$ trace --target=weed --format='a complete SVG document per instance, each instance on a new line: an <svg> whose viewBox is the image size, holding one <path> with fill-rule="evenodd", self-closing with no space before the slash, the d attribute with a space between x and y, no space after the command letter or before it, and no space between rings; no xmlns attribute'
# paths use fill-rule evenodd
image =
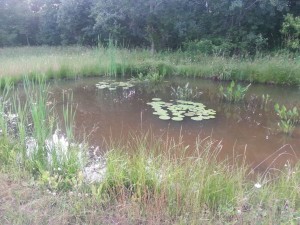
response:
<svg viewBox="0 0 300 225"><path fill-rule="evenodd" d="M171 95L175 97L178 100L190 100L200 94L200 91L198 94L196 91L196 94L190 86L189 88L189 83L186 83L186 85L182 87L180 86L176 87L178 88L171 87Z"/></svg>
<svg viewBox="0 0 300 225"><path fill-rule="evenodd" d="M247 85L246 87L242 87L240 84L236 85L234 81L233 81L226 87L220 86L219 90L220 94L219 93L220 97L221 98L227 101L232 102L238 102L244 99L246 93L251 84Z"/></svg>
<svg viewBox="0 0 300 225"><path fill-rule="evenodd" d="M292 134L295 128L295 125L300 122L299 112L296 106L291 109L287 109L286 106L282 105L281 107L277 102L274 107L276 113L279 117L280 118L280 122L278 124L280 131L287 134Z"/></svg>
<svg viewBox="0 0 300 225"><path fill-rule="evenodd" d="M148 73L145 78L146 80L152 83L157 84L161 82L162 82L162 81L164 78L165 77L157 72L150 72L152 73Z"/></svg>
<svg viewBox="0 0 300 225"><path fill-rule="evenodd" d="M263 94L261 98L261 101L260 108L266 111L268 107L268 106L272 100L269 94Z"/></svg>

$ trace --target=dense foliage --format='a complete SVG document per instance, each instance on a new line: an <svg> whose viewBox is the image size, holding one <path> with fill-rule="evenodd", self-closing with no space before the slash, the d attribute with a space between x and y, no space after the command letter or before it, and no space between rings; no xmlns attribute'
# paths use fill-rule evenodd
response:
<svg viewBox="0 0 300 225"><path fill-rule="evenodd" d="M236 54L248 52L253 53L259 50L279 48L285 46L289 49L294 51L299 49L299 28L300 3L294 0L167 0L0 0L0 46L33 45L44 45L79 44L88 45L107 44L109 38L116 40L118 44L127 47L148 47L153 50L185 48L210 54L217 52Z"/></svg>

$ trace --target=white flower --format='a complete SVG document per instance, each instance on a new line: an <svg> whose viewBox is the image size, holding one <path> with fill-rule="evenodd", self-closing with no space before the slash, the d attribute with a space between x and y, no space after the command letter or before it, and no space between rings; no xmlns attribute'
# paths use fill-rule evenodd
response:
<svg viewBox="0 0 300 225"><path fill-rule="evenodd" d="M240 209L236 211L238 212L236 213L241 214L241 210Z"/></svg>
<svg viewBox="0 0 300 225"><path fill-rule="evenodd" d="M258 189L262 187L263 186L259 183L257 183L254 185L256 189L257 187Z"/></svg>

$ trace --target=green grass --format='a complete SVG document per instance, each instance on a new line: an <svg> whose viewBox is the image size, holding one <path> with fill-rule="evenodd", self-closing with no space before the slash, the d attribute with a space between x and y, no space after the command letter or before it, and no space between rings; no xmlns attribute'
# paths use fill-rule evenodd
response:
<svg viewBox="0 0 300 225"><path fill-rule="evenodd" d="M109 48L105 48L65 47L24 47L6 48L0 49L0 77L8 77L14 82L19 79L21 75L38 76L43 74L48 78L65 78L81 76L97 76L101 75L118 76L156 73L163 76L192 76L224 80L232 80L263 83L268 83L286 85L300 85L300 58L285 54L258 55L253 58L248 57L225 57L219 56L191 55L181 51L173 52L161 52L153 54L150 51L138 49L119 49L112 42Z"/></svg>
<svg viewBox="0 0 300 225"><path fill-rule="evenodd" d="M0 220L1 224L39 224L41 220L51 224L51 218L63 218L55 223L64 224L94 224L98 221L105 221L112 224L118 221L127 224L136 224L142 221L146 224L234 224L238 223L255 224L295 224L299 223L300 195L299 189L300 175L299 165L292 166L288 164L280 171L269 171L263 174L249 175L249 168L239 160L227 160L221 161L217 159L221 147L211 139L199 140L195 146L196 156L188 157L184 154L186 146L172 141L168 142L158 138L147 135L128 140L127 145L122 145L111 144L111 150L105 154L107 168L106 175L101 183L87 184L80 182L80 174L76 175L77 182L72 184L71 189L65 189L57 184L59 179L59 173L49 178L49 172L33 180L29 171L18 167L12 154L9 164L3 164L3 159L9 158L0 154L2 177L9 175L11 178L0 179L0 192L3 186L10 184L10 198L5 198L0 207L1 213ZM4 148L8 148L13 152L19 149L15 144L1 141L1 154ZM67 172L67 168L62 168L61 174ZM183 154L173 155L174 150ZM262 187L254 187L258 182ZM26 195L17 194L23 191ZM18 190L13 189L16 185Z"/></svg>

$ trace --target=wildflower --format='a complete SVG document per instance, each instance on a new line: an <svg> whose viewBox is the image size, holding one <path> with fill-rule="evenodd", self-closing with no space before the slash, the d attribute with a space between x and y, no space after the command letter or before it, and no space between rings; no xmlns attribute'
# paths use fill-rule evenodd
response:
<svg viewBox="0 0 300 225"><path fill-rule="evenodd" d="M52 195L55 196L56 196L56 192L53 192Z"/></svg>
<svg viewBox="0 0 300 225"><path fill-rule="evenodd" d="M59 167L56 169L59 171L61 171L61 168Z"/></svg>
<svg viewBox="0 0 300 225"><path fill-rule="evenodd" d="M238 212L236 213L241 214L241 210L240 209L236 211Z"/></svg>
<svg viewBox="0 0 300 225"><path fill-rule="evenodd" d="M263 186L259 183L257 183L253 186L256 186L254 187L258 189L262 187Z"/></svg>

